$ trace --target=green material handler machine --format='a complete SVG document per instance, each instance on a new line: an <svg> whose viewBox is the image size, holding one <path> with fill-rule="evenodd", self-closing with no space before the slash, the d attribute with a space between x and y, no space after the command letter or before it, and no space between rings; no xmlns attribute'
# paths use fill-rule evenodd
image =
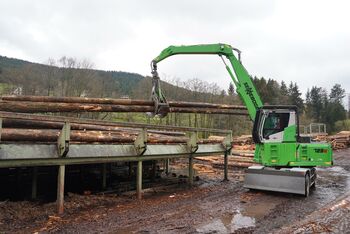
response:
<svg viewBox="0 0 350 234"><path fill-rule="evenodd" d="M163 50L151 63L153 79L152 98L155 102L155 115L163 117L167 114L169 107L160 87L160 82L157 70L157 64L161 61L171 56L179 54L209 54L218 55L223 61L240 97L247 108L250 117L254 124L252 134L256 147L254 157L254 161L262 165L260 166L252 166L247 169L245 178L244 187L251 189L256 189L301 194L307 196L309 195L310 188L314 187L316 182L316 166L331 166L333 163L331 145L324 143L311 143L310 138L299 136L299 124L298 111L296 106L264 105L263 104L249 75L241 62L240 56L241 52L237 49L227 44L206 44L204 45L176 46L171 46Z"/></svg>

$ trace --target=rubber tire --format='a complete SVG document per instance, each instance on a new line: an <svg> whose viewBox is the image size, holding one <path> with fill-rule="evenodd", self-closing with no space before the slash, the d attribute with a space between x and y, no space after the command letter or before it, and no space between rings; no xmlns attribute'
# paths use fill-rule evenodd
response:
<svg viewBox="0 0 350 234"><path fill-rule="evenodd" d="M316 171L314 172L315 174L314 173L315 179L313 185L312 183L311 189L315 190L316 188L317 176Z"/></svg>
<svg viewBox="0 0 350 234"><path fill-rule="evenodd" d="M316 181L314 181L314 182L311 186L310 188L314 190L316 189Z"/></svg>
<svg viewBox="0 0 350 234"><path fill-rule="evenodd" d="M305 191L304 196L307 197L309 196L310 192L310 175L307 173L305 176Z"/></svg>

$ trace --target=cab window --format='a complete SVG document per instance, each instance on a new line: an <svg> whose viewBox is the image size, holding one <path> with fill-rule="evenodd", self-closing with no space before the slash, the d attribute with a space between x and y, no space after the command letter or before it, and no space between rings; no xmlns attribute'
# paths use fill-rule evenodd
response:
<svg viewBox="0 0 350 234"><path fill-rule="evenodd" d="M263 135L264 139L269 139L269 136L276 133L281 132L288 126L290 114L288 113L269 113L269 114L265 120L263 130Z"/></svg>

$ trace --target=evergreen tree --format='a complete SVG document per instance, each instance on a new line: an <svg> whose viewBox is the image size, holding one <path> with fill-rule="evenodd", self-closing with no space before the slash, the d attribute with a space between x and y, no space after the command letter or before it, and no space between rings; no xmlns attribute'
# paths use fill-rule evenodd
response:
<svg viewBox="0 0 350 234"><path fill-rule="evenodd" d="M233 96L235 91L235 89L233 83L230 83L229 86L228 90L228 94L229 96Z"/></svg>
<svg viewBox="0 0 350 234"><path fill-rule="evenodd" d="M302 98L301 97L301 91L300 93L299 88L296 83L291 82L288 89L288 94L290 102L290 104L295 105L297 106L299 113L303 113L304 109L304 102Z"/></svg>
<svg viewBox="0 0 350 234"><path fill-rule="evenodd" d="M345 96L345 89L342 88L340 84L336 84L332 87L331 92L329 96L330 100L331 101L337 103L342 103L342 100Z"/></svg>
<svg viewBox="0 0 350 234"><path fill-rule="evenodd" d="M342 100L345 96L345 91L341 86L340 84L335 84L332 88L329 97L329 99L326 106L324 114L324 122L327 123L328 127L331 131L333 131L335 126L335 122L346 119L346 111L343 105L342 104Z"/></svg>
<svg viewBox="0 0 350 234"><path fill-rule="evenodd" d="M327 93L325 89L318 87L314 86L311 88L312 89L307 91L306 98L306 112L307 116L317 122L321 122L322 118L322 111L325 107L327 99Z"/></svg>
<svg viewBox="0 0 350 234"><path fill-rule="evenodd" d="M290 100L289 95L288 88L285 82L283 81L282 80L280 87L280 101L281 103L279 104L290 104Z"/></svg>

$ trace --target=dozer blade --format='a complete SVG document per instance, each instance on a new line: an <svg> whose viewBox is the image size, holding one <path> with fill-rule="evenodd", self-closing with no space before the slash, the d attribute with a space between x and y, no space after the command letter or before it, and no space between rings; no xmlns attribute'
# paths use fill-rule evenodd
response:
<svg viewBox="0 0 350 234"><path fill-rule="evenodd" d="M316 170L313 168L285 168L277 169L268 167L260 166L252 166L247 169L245 177L244 186L245 188L271 191L291 193L296 194L300 194L308 196L309 190L311 186L315 183L316 175Z"/></svg>

